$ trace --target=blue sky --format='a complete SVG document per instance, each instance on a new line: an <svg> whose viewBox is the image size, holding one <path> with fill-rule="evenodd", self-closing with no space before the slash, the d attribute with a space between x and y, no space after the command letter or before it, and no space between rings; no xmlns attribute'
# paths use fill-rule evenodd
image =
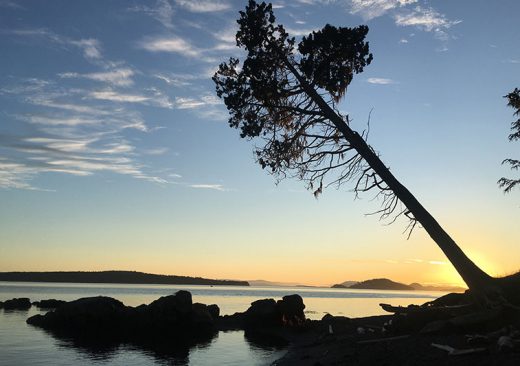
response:
<svg viewBox="0 0 520 366"><path fill-rule="evenodd" d="M227 115L210 79L220 62L243 53L235 47L236 18L246 1L30 1L0 0L0 219L0 270L45 270L133 269L151 272L247 279L260 278L321 284L386 275L402 281L459 282L437 247L419 230L407 241L402 221L390 226L364 214L378 207L368 196L355 202L349 186L329 190L317 201L298 180L278 183L254 163L253 142L241 140L227 125ZM518 145L506 141L512 114L502 96L520 85L520 34L517 23L519 1L479 1L367 0L333 1L275 1L275 14L291 35L300 37L329 23L338 26L368 25L373 64L356 76L340 108L354 119L354 126L364 130L371 111L370 142L401 181L423 202L469 254L493 274L505 274L519 268L518 192L504 196L495 185L499 177L515 175L499 164L505 157L518 157Z"/></svg>

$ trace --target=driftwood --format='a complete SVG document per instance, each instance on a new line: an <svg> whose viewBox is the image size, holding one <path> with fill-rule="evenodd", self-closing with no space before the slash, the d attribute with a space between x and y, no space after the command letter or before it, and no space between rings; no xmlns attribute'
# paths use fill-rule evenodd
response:
<svg viewBox="0 0 520 366"><path fill-rule="evenodd" d="M396 314L415 314L419 313L424 314L443 313L450 314L459 314L467 312L469 310L474 308L474 305L470 304L457 305L447 306L424 306L410 305L406 307L400 306L393 306L389 304L382 303L378 304L383 308L382 309L388 312Z"/></svg>
<svg viewBox="0 0 520 366"><path fill-rule="evenodd" d="M405 339L410 337L410 335L404 335L400 336L390 337L385 337L381 338L373 339L358 341L357 344L363 344L378 343L383 342L400 340Z"/></svg>
<svg viewBox="0 0 520 366"><path fill-rule="evenodd" d="M477 348L461 349L457 349L451 346L432 343L431 346L442 350L447 351L450 356L466 355L471 354L483 352L487 351L487 348Z"/></svg>
<svg viewBox="0 0 520 366"><path fill-rule="evenodd" d="M385 330L394 335L406 334L417 332L424 334L455 333L461 333L474 332L478 334L495 331L503 327L512 326L516 327L520 326L520 310L515 306L504 304L488 308L480 307L472 301L468 294L449 294L440 298L422 305L396 306L383 303L379 305L387 312L394 314L391 320L385 324Z"/></svg>

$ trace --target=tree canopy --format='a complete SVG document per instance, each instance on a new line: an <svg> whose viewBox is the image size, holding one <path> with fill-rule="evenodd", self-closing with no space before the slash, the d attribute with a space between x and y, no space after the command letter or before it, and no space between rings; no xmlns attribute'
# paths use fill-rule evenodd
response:
<svg viewBox="0 0 520 366"><path fill-rule="evenodd" d="M515 116L518 116L519 118L511 123L511 134L507 137L511 141L520 140L520 89L516 88L504 97L508 99L508 106L514 109L516 111L512 114ZM498 181L499 186L507 193L511 191L515 187L520 184L520 178L516 179L512 179L503 177ZM520 170L520 160L516 159L508 158L501 163L509 165L512 170Z"/></svg>

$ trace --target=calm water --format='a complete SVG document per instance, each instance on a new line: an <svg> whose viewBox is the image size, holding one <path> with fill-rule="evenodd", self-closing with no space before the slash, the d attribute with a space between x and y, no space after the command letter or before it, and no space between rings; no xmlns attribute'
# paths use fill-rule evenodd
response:
<svg viewBox="0 0 520 366"><path fill-rule="evenodd" d="M253 301L265 298L279 299L285 295L297 293L302 296L306 305L306 317L313 319L321 319L325 313L355 317L384 314L378 304L384 302L397 305L420 304L442 295L440 292L418 292L330 289L322 288L190 286L89 284L20 283L0 281L0 301L18 297L28 297L33 301L54 298L70 301L83 297L103 295L115 298L130 306L150 303L161 296L172 294L181 289L191 291L194 302L219 305L223 315L246 310ZM42 330L25 324L26 318L41 312L34 307L27 311L0 311L0 365L118 365L268 365L284 354L283 348L258 344L246 338L243 331L220 332L209 342L179 353L168 350L146 350L130 346L121 345L103 349L88 347L53 337Z"/></svg>

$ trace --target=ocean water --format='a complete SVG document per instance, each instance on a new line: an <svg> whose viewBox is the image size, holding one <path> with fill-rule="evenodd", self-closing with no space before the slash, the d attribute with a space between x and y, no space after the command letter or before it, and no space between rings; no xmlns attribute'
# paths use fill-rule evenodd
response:
<svg viewBox="0 0 520 366"><path fill-rule="evenodd" d="M76 343L71 340L56 338L44 331L26 324L27 318L42 311L34 307L26 311L10 311L0 310L0 365L129 365L269 365L285 353L284 346L262 344L255 340L248 339L242 331L219 332L214 338L207 342L188 349L180 350L174 346L151 350L129 345L115 345L104 347L93 347ZM219 305L222 315L245 311L253 301L266 298L279 299L286 295L298 293L304 298L306 317L312 319L321 319L326 313L354 317L385 314L378 304L383 302L395 305L421 304L443 295L439 292L360 290L292 287L252 287L157 285L95 284L24 283L10 282L0 282L0 301L18 297L28 297L33 301L52 298L70 301L83 297L104 295L115 298L130 306L150 303L160 297L172 294L181 289L191 291L194 302Z"/></svg>

